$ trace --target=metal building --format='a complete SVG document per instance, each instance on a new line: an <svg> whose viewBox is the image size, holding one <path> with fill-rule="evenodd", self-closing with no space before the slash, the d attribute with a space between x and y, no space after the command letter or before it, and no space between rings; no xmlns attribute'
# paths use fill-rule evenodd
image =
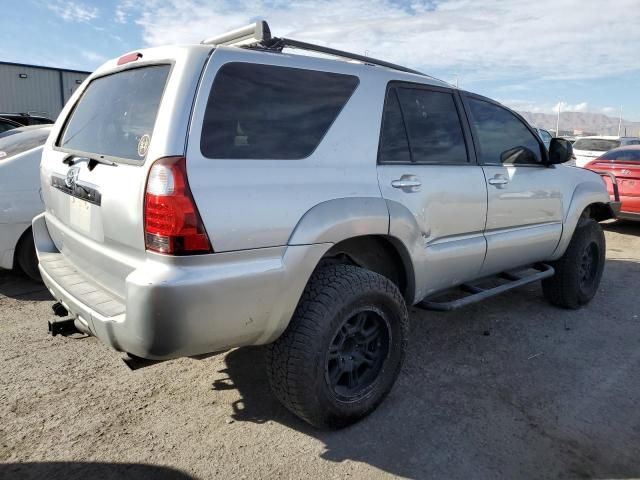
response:
<svg viewBox="0 0 640 480"><path fill-rule="evenodd" d="M37 112L55 120L60 111L71 95L90 73L88 72L5 62L0 62L0 112L9 113Z"/></svg>

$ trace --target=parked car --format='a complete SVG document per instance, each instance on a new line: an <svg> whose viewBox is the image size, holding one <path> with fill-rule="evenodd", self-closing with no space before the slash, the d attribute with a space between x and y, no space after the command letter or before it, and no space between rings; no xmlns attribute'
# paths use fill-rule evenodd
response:
<svg viewBox="0 0 640 480"><path fill-rule="evenodd" d="M46 116L33 113L0 113L0 117L8 119L16 122L22 126L42 125L53 124L54 120L51 119Z"/></svg>
<svg viewBox="0 0 640 480"><path fill-rule="evenodd" d="M550 144L551 140L553 137L547 130L540 128L535 128L536 131L542 140L546 148L549 149Z"/></svg>
<svg viewBox="0 0 640 480"><path fill-rule="evenodd" d="M23 125L19 123L7 118L1 117L0 118L0 133L15 129L22 126Z"/></svg>
<svg viewBox="0 0 640 480"><path fill-rule="evenodd" d="M640 145L634 145L614 149L602 155L589 163L584 167L591 170L611 172L615 177L619 195L621 202L621 210L617 217L623 219L640 221ZM604 176L610 195L614 196L614 181L608 177Z"/></svg>
<svg viewBox="0 0 640 480"><path fill-rule="evenodd" d="M43 211L44 207L40 196L39 167L44 143L51 130L51 126L18 127L11 131L0 134L0 269L20 269L31 278L39 281L40 277L31 228L31 220Z"/></svg>
<svg viewBox="0 0 640 480"><path fill-rule="evenodd" d="M79 330L126 354L131 366L140 358L162 360L267 343L267 375L277 398L294 413L317 427L342 427L367 415L384 399L398 376L409 339L407 306L441 310L454 309L526 283L542 280L544 296L557 306L576 309L592 300L598 288L605 259L605 240L598 221L614 217L619 205L611 202L603 181L589 170L555 167L571 158L571 145L553 138L548 152L538 135L520 115L488 98L460 90L424 74L380 60L271 36L265 22L193 45L140 50L103 64L76 92L62 111L44 148L40 179L46 210L32 221L43 280L57 301L51 333ZM280 53L288 47L345 57L353 61ZM440 295L459 285L463 292L452 301ZM501 286L486 286L481 279L501 274Z"/></svg>
<svg viewBox="0 0 640 480"><path fill-rule="evenodd" d="M573 145L574 153L574 164L579 167L583 167L588 163L603 154L603 153L621 146L632 145L636 145L640 144L640 139L636 137L598 136L579 137Z"/></svg>

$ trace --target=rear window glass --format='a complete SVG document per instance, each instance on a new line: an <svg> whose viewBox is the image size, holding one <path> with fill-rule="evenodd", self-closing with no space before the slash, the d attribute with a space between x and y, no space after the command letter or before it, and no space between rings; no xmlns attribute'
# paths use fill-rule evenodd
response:
<svg viewBox="0 0 640 480"><path fill-rule="evenodd" d="M640 149L635 150L616 150L610 151L600 156L598 160L609 160L632 161L640 161Z"/></svg>
<svg viewBox="0 0 640 480"><path fill-rule="evenodd" d="M239 63L230 63L223 66L217 74L205 111L201 140L201 151L205 157L220 159L301 159L310 155L318 145L358 85L358 77L347 75L276 66Z"/></svg>
<svg viewBox="0 0 640 480"><path fill-rule="evenodd" d="M7 159L24 152L43 145L45 142L50 132L50 128L38 128L34 129L30 128L26 130L21 129L15 129L15 133L2 138L0 138L0 161Z"/></svg>
<svg viewBox="0 0 640 480"><path fill-rule="evenodd" d="M596 139L579 139L573 144L573 148L577 150L607 151L616 148L620 146L620 140Z"/></svg>
<svg viewBox="0 0 640 480"><path fill-rule="evenodd" d="M91 81L72 113L58 146L65 149L121 158L129 160L143 160L153 131L157 114L170 69L170 65L157 65L126 70Z"/></svg>

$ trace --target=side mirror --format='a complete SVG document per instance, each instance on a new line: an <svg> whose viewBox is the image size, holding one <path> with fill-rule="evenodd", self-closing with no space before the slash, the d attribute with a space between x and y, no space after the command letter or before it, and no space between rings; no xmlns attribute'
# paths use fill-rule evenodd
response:
<svg viewBox="0 0 640 480"><path fill-rule="evenodd" d="M561 164L571 160L573 153L573 148L571 142L565 139L559 138L552 138L549 147L549 165Z"/></svg>

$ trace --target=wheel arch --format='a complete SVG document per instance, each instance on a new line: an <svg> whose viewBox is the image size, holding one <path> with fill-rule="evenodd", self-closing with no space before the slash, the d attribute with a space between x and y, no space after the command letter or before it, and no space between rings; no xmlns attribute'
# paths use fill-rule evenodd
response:
<svg viewBox="0 0 640 480"><path fill-rule="evenodd" d="M387 277L396 283L408 304L412 304L415 296L415 274L409 248L405 244L402 239L390 233L390 216L387 201L380 197L350 197L330 200L319 204L308 210L295 227L288 241L288 245L332 244L319 261L315 268L328 263L341 263L350 264L366 268Z"/></svg>
<svg viewBox="0 0 640 480"><path fill-rule="evenodd" d="M363 235L346 239L332 246L324 255L318 263L317 268L330 264L345 264L358 266L374 272L384 276L397 285L407 304L412 304L415 290L415 277L412 264L407 250L400 240L387 235Z"/></svg>
<svg viewBox="0 0 640 480"><path fill-rule="evenodd" d="M592 218L599 222L608 219L615 218L615 214L610 204L610 199L603 183L591 182L584 182L576 186L564 219L562 234L560 240L552 257L550 260L555 260L561 257L564 253L570 242L574 232L583 218Z"/></svg>

